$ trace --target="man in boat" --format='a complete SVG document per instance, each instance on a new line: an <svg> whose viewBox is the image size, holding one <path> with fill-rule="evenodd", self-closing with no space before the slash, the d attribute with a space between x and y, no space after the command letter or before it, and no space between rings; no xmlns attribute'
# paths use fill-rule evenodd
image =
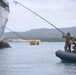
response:
<svg viewBox="0 0 76 75"><path fill-rule="evenodd" d="M64 49L65 47L65 52L67 52L67 49L70 53L71 51L71 42L73 38L72 37L68 31L67 35L64 35L61 37L66 38L65 46Z"/></svg>
<svg viewBox="0 0 76 75"><path fill-rule="evenodd" d="M72 44L74 44L73 49L75 50L72 52L76 53L76 38L75 38Z"/></svg>

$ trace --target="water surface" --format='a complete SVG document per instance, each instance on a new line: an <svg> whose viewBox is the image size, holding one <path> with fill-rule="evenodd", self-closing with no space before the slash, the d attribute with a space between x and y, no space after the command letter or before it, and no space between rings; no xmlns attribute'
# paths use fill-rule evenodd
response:
<svg viewBox="0 0 76 75"><path fill-rule="evenodd" d="M0 50L0 75L60 75L58 74L63 75L76 75L76 63L62 63L60 59L59 58L55 56L55 52L60 49L63 50L64 48L64 42L40 42L40 44L38 45L31 45L27 42L25 43L11 43L9 44L13 47L12 48L8 48Z"/></svg>

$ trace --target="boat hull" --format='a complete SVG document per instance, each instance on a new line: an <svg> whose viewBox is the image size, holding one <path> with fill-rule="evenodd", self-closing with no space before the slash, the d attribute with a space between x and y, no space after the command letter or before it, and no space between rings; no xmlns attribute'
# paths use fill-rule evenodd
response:
<svg viewBox="0 0 76 75"><path fill-rule="evenodd" d="M55 55L58 57L63 61L65 61L76 62L76 53L74 53L66 52L60 50L56 51Z"/></svg>
<svg viewBox="0 0 76 75"><path fill-rule="evenodd" d="M0 41L4 40L3 39L3 36L6 25L8 20L9 12L9 6L7 6L5 2L1 1L0 2Z"/></svg>
<svg viewBox="0 0 76 75"><path fill-rule="evenodd" d="M4 30L5 30L8 19L9 13L9 5L7 1L8 0L0 0L0 49L3 48L10 47L8 43L3 41L3 36L4 38L3 33L4 35Z"/></svg>

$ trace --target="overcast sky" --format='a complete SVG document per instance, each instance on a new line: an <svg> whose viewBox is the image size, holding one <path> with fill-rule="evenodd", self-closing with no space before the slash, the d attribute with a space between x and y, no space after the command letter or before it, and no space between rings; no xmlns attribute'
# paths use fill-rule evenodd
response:
<svg viewBox="0 0 76 75"><path fill-rule="evenodd" d="M19 2L30 9L38 14L47 20L54 25L59 28L68 27L72 27L76 26L76 0L15 0ZM10 9L9 19L7 25L7 27L14 31L20 31L20 32L24 31L28 31L32 29L47 28L55 28L53 27L41 19L37 16L32 13L26 9L19 5L17 4L16 6L13 2L13 0L7 0L9 1ZM9 31L7 29L6 28L5 32Z"/></svg>

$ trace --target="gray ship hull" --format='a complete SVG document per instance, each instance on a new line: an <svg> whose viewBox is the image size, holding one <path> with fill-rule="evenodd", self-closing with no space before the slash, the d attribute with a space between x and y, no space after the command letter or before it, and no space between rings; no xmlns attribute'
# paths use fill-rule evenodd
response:
<svg viewBox="0 0 76 75"><path fill-rule="evenodd" d="M0 1L0 41L3 40L3 36L6 25L8 20L9 10L9 6L4 4L7 4L4 2L2 1L4 0Z"/></svg>
<svg viewBox="0 0 76 75"><path fill-rule="evenodd" d="M0 49L2 47L6 47L6 45L4 45L9 43L3 42L3 36L6 25L8 20L9 12L9 6L8 2L5 1L7 0L0 0Z"/></svg>

